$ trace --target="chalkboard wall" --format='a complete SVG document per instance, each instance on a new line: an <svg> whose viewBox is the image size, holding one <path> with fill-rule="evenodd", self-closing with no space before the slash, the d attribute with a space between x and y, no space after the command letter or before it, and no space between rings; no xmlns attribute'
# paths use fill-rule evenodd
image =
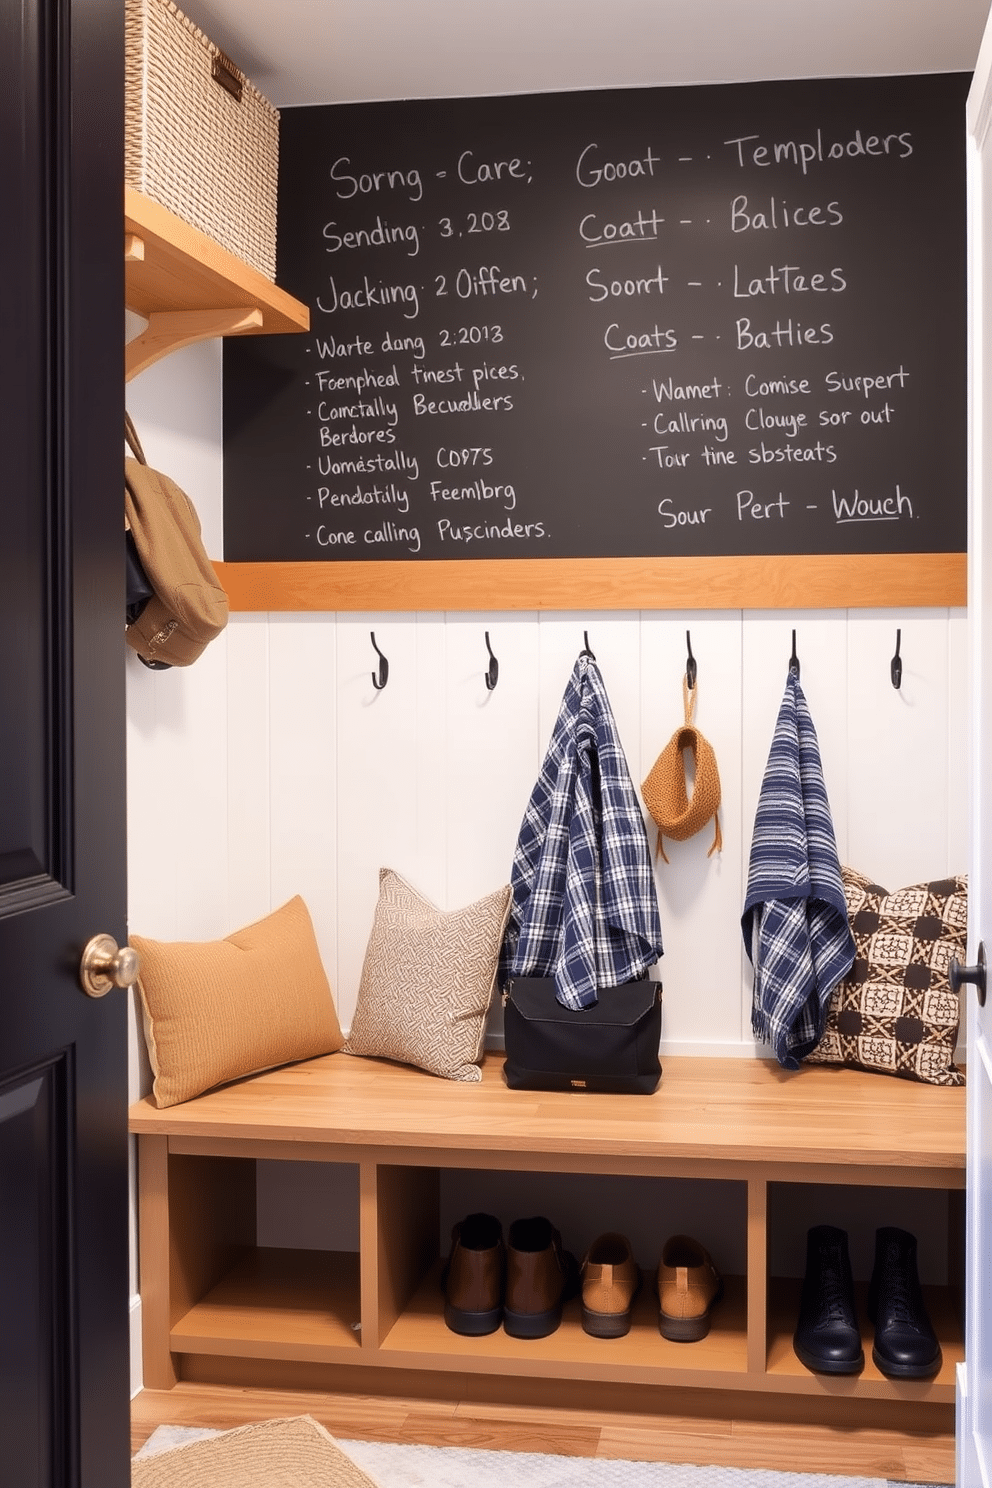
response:
<svg viewBox="0 0 992 1488"><path fill-rule="evenodd" d="M966 547L965 74L306 107L281 115L278 282L311 307L311 334L228 340L224 349L225 555L232 562L958 552Z"/></svg>

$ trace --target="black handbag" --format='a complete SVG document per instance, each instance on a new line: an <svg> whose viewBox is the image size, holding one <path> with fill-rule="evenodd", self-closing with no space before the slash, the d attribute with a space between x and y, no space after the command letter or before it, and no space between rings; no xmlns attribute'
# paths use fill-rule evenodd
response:
<svg viewBox="0 0 992 1488"><path fill-rule="evenodd" d="M515 978L504 993L505 1079L509 1088L531 1090L579 1090L618 1094L652 1094L660 1081L661 983L645 980L600 989L598 1003L585 1010L572 1010L558 1003L552 978Z"/></svg>

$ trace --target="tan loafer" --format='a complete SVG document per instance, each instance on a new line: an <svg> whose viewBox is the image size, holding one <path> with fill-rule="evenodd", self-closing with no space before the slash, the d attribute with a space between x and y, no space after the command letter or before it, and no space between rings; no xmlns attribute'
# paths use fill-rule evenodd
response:
<svg viewBox="0 0 992 1488"><path fill-rule="evenodd" d="M659 1330L668 1340L683 1342L697 1341L705 1337L709 1330L711 1309L723 1295L723 1282L705 1248L692 1238L677 1234L669 1239L664 1247L658 1272Z"/></svg>
<svg viewBox="0 0 992 1488"><path fill-rule="evenodd" d="M592 1336L606 1338L625 1336L630 1329L634 1299L640 1287L640 1272L632 1256L629 1243L624 1236L616 1233L606 1233L593 1242L582 1264L581 1318L583 1329Z"/></svg>

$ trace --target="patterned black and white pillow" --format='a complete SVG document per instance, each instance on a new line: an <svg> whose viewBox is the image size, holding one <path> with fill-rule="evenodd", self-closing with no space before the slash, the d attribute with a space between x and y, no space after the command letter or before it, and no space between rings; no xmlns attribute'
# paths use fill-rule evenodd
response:
<svg viewBox="0 0 992 1488"><path fill-rule="evenodd" d="M960 1013L958 996L950 988L948 971L952 958L965 959L967 926L967 880L962 874L889 892L852 868L841 869L856 954L851 970L832 994L824 1036L807 1061L834 1064L945 1086L962 1086L965 1077L953 1062Z"/></svg>

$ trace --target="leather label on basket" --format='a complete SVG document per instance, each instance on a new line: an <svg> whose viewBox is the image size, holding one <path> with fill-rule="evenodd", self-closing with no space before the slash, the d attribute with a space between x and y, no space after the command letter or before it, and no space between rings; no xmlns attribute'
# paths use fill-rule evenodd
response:
<svg viewBox="0 0 992 1488"><path fill-rule="evenodd" d="M239 104L242 100L243 88L243 76L232 61L222 52L218 50L213 56L212 63L212 76Z"/></svg>

